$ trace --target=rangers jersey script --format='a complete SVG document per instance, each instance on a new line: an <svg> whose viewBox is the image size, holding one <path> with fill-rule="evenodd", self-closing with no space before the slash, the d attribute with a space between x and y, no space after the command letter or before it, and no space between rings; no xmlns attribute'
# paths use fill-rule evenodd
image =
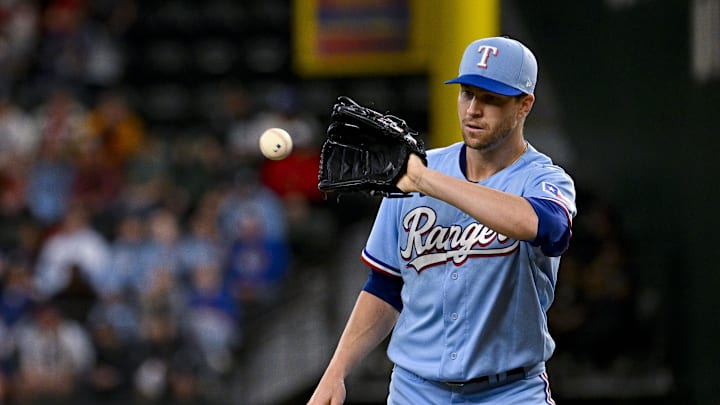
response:
<svg viewBox="0 0 720 405"><path fill-rule="evenodd" d="M552 303L560 258L549 256L528 241L514 240L489 228L455 207L434 198L415 193L410 198L384 198L361 258L374 269L403 280L401 295L403 307L391 338L387 356L395 364L424 378L436 381L461 381L478 376L500 373L509 369L536 364L549 359L555 346L547 327L546 311ZM574 184L570 176L549 158L529 145L523 155L510 165L479 184L512 194L549 200L562 206L570 222L576 213ZM464 157L464 143L460 143L428 151L428 167L457 178L466 179L460 162Z"/></svg>

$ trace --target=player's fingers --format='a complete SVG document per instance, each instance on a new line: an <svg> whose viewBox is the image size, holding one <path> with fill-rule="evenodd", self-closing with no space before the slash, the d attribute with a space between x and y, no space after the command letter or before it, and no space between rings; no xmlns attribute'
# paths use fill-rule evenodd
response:
<svg viewBox="0 0 720 405"><path fill-rule="evenodd" d="M329 398L329 399L322 401L313 400L311 399L312 400L306 404L309 405L343 405L343 401L335 398Z"/></svg>
<svg viewBox="0 0 720 405"><path fill-rule="evenodd" d="M336 393L322 393L316 392L311 398L307 404L308 405L343 405L344 401L344 396L342 392Z"/></svg>

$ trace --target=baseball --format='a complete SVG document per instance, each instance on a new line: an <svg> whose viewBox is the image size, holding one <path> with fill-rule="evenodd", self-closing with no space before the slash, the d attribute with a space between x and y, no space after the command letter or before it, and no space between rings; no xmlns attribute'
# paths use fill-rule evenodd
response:
<svg viewBox="0 0 720 405"><path fill-rule="evenodd" d="M266 158L273 160L281 160L287 157L291 153L293 145L292 138L286 130L279 128L271 128L264 131L259 140L259 146L262 153Z"/></svg>

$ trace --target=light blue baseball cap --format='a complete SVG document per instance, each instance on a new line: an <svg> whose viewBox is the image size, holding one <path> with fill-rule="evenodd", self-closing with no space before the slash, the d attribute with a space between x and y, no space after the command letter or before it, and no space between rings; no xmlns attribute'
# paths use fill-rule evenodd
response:
<svg viewBox="0 0 720 405"><path fill-rule="evenodd" d="M502 95L513 96L524 94L533 94L537 79L537 62L535 57L529 49L519 41L506 37L491 37L477 40L473 42L466 48L461 61L459 71L459 76L454 79L445 82L445 84L459 83L480 88Z"/></svg>

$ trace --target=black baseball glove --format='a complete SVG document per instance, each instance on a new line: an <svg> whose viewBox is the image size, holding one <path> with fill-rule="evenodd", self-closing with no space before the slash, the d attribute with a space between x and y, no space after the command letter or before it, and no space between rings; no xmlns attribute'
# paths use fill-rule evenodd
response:
<svg viewBox="0 0 720 405"><path fill-rule="evenodd" d="M319 190L323 192L334 192L339 193L360 192L388 197L399 197L410 196L396 187L396 183L405 173L410 154L415 153L427 164L424 145L417 132L407 126L405 121L392 115L382 114L372 109L360 105L348 97L341 96L333 107L330 124L327 130L327 138L322 147L319 172Z"/></svg>

